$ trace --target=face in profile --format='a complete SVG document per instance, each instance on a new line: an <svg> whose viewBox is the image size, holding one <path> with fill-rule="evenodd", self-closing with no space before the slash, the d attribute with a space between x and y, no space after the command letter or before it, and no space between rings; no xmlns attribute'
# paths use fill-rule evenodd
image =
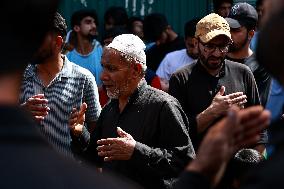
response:
<svg viewBox="0 0 284 189"><path fill-rule="evenodd" d="M106 90L109 98L114 98L116 99L123 95L127 94L129 90L129 85L131 78L131 68L130 63L126 62L119 52L113 49L109 48L105 48L102 57L101 62L103 69L102 73L101 74L101 79Z"/></svg>

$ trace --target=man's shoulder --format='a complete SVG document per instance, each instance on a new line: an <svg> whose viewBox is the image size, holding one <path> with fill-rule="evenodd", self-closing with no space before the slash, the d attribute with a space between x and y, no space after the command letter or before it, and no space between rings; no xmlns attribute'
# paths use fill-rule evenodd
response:
<svg viewBox="0 0 284 189"><path fill-rule="evenodd" d="M178 50L171 52L170 52L164 57L171 60L173 59L177 59L175 58L182 56L186 53L186 49L180 49L182 50Z"/></svg>
<svg viewBox="0 0 284 189"><path fill-rule="evenodd" d="M250 72L251 72L248 66L244 64L237 62L236 62L229 60L225 59L225 66L229 68L234 70L235 71Z"/></svg>
<svg viewBox="0 0 284 189"><path fill-rule="evenodd" d="M143 94L143 98L147 98L147 101L151 103L162 103L160 104L169 103L176 103L177 101L174 97L163 91L152 87L148 85L146 88L144 93Z"/></svg>
<svg viewBox="0 0 284 189"><path fill-rule="evenodd" d="M180 68L172 74L172 77L186 77L190 75L191 75L192 72L194 67L197 65L197 61L195 60L192 64L186 65Z"/></svg>
<svg viewBox="0 0 284 189"><path fill-rule="evenodd" d="M67 59L65 62L66 65L67 63L67 66L71 74L70 77L89 77L93 76L91 72L89 70L78 65L73 62L72 62Z"/></svg>

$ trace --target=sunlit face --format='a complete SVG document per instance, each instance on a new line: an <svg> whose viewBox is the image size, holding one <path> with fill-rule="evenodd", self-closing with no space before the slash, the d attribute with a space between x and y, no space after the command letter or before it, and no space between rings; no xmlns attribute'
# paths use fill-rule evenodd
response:
<svg viewBox="0 0 284 189"><path fill-rule="evenodd" d="M77 31L79 31L81 35L91 38L94 38L97 34L97 28L95 19L90 16L86 16L88 17L83 18L80 24L80 26L77 26Z"/></svg>
<svg viewBox="0 0 284 189"><path fill-rule="evenodd" d="M186 47L188 55L194 59L197 59L199 55L198 46L198 40L196 38L190 37L186 37L185 42Z"/></svg>
<svg viewBox="0 0 284 189"><path fill-rule="evenodd" d="M239 28L231 28L230 31L233 42L231 46L230 47L230 52L234 52L239 51L245 47L247 43L249 43L248 38L248 36L249 38L247 29L243 26Z"/></svg>
<svg viewBox="0 0 284 189"><path fill-rule="evenodd" d="M229 14L232 6L232 4L227 2L224 2L224 4L223 2L217 11L217 15L218 14L223 17L225 18L228 17Z"/></svg>
<svg viewBox="0 0 284 189"><path fill-rule="evenodd" d="M229 45L229 41L230 41L226 36L222 35L221 35L212 39L212 40L205 44L203 43L199 40L199 57L203 66L204 66L209 70L216 70L221 68L223 64L225 57L228 51Z"/></svg>
<svg viewBox="0 0 284 189"><path fill-rule="evenodd" d="M101 79L106 89L108 97L117 99L123 95L127 94L129 91L129 85L131 78L131 70L130 63L129 63L124 60L119 52L113 49L107 48L105 48L102 57L101 62L103 69L103 70L101 74Z"/></svg>

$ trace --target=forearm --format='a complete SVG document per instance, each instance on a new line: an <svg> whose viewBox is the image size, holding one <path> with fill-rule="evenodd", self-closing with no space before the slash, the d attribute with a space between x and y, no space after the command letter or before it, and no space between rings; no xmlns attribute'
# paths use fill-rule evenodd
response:
<svg viewBox="0 0 284 189"><path fill-rule="evenodd" d="M213 113L213 110L210 106L202 112L196 116L197 128L197 133L200 133L206 130L214 121L214 119L215 121L217 117L215 113L214 111Z"/></svg>
<svg viewBox="0 0 284 189"><path fill-rule="evenodd" d="M84 126L82 130L82 132L80 136L76 136L71 132L70 131L72 140L71 144L72 150L78 153L84 151L88 146L90 139L90 134L85 126Z"/></svg>

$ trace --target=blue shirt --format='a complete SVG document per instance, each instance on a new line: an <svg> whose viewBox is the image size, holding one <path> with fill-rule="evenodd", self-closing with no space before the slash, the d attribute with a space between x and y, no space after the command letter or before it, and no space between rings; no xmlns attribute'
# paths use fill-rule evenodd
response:
<svg viewBox="0 0 284 189"><path fill-rule="evenodd" d="M276 120L280 119L283 113L284 103L284 90L283 86L280 85L274 78L272 81L270 94L266 105L266 109L268 109L271 113L271 121L276 121Z"/></svg>
<svg viewBox="0 0 284 189"><path fill-rule="evenodd" d="M103 50L101 45L98 41L94 41L94 49L87 55L83 55L76 51L76 49L73 50L66 55L69 60L80 66L89 70L94 76L98 87L100 87L102 86L102 82L100 79L101 71L102 73L101 58Z"/></svg>

